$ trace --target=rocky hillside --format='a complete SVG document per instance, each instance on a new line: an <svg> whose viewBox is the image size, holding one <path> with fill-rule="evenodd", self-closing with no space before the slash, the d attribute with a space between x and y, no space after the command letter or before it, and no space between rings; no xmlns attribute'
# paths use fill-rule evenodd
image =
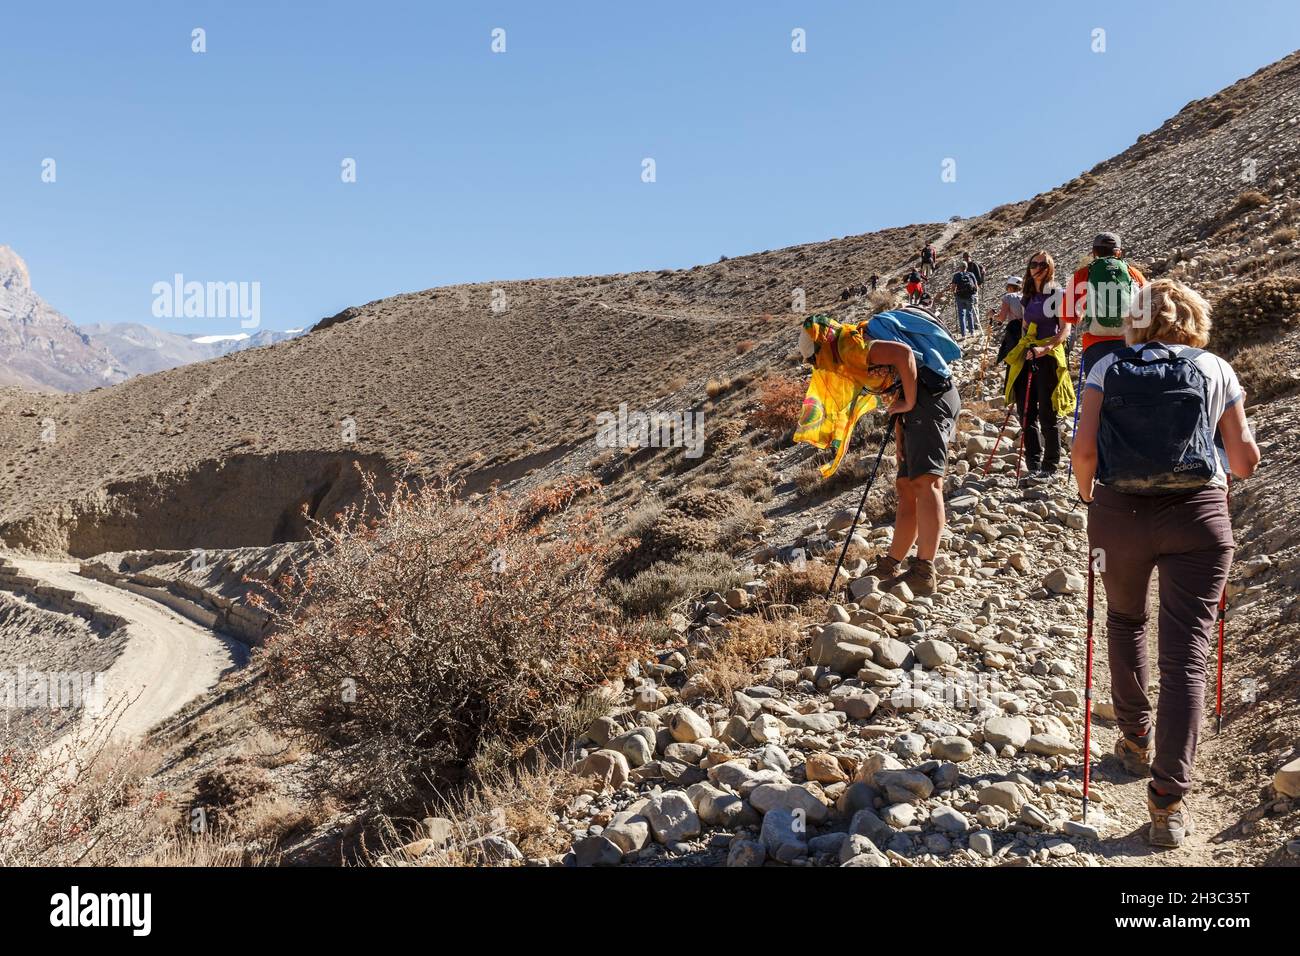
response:
<svg viewBox="0 0 1300 956"><path fill-rule="evenodd" d="M9 246L0 246L0 385L42 390L79 391L115 384L127 377L127 372L102 345L94 343L67 318L48 305L32 288L26 264Z"/></svg>

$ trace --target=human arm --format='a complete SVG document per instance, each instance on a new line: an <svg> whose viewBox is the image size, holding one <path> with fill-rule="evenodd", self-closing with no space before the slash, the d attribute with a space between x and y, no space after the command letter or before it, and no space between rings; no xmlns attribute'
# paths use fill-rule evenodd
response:
<svg viewBox="0 0 1300 956"><path fill-rule="evenodd" d="M1091 502L1097 463L1097 438L1101 405L1103 396L1102 391L1094 387L1086 387L1082 397L1082 406L1077 428L1071 449L1073 472L1081 498L1086 502Z"/></svg>
<svg viewBox="0 0 1300 956"><path fill-rule="evenodd" d="M1250 430L1245 414L1243 400L1235 402L1225 410L1218 423L1218 428L1233 476L1242 479L1250 477L1258 467L1261 457L1260 451Z"/></svg>
<svg viewBox="0 0 1300 956"><path fill-rule="evenodd" d="M917 388L917 372L915 356L911 348L901 343L881 340L872 340L869 347L867 359L869 363L892 366L897 372L902 389L902 395L895 399L888 409L889 413L895 415L905 413L915 407Z"/></svg>

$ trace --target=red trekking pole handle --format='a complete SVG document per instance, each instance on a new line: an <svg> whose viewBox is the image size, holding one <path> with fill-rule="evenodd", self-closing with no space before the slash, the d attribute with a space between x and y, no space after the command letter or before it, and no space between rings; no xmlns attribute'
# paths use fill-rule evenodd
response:
<svg viewBox="0 0 1300 956"><path fill-rule="evenodd" d="M1093 694L1093 650L1095 567L1095 561L1090 547L1087 555L1088 563L1086 623L1087 645L1085 703L1083 806L1083 823L1087 824L1088 804L1090 791L1091 721Z"/></svg>
<svg viewBox="0 0 1300 956"><path fill-rule="evenodd" d="M1225 642L1226 596L1227 581L1225 577L1224 587L1221 592L1217 610L1218 644L1216 686L1216 735L1221 734L1223 718L1223 677ZM1227 489L1226 493L1230 511L1232 475L1230 471L1226 474L1227 484Z"/></svg>

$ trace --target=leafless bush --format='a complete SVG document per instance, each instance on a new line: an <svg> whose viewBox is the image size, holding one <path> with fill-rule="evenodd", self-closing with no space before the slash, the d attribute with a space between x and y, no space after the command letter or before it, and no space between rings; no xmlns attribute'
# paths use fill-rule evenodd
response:
<svg viewBox="0 0 1300 956"><path fill-rule="evenodd" d="M268 717L274 729L316 748L330 780L384 808L400 807L464 778L467 766L485 740L521 748L551 739L569 706L623 668L635 652L619 635L598 590L614 546L603 540L595 512L562 511L543 524L529 524L539 505L494 492L471 503L460 501L445 479L397 490L391 498L377 497L367 478L370 509L350 508L335 525L311 527L322 556L300 577L289 575L274 586L283 609L275 615L281 632L261 652L269 677Z"/></svg>

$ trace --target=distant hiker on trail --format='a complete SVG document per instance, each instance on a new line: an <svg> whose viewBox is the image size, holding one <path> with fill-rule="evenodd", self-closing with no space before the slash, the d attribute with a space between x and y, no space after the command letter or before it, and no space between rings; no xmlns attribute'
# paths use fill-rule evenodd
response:
<svg viewBox="0 0 1300 956"><path fill-rule="evenodd" d="M975 333L977 329L977 319L975 311L975 302L979 284L974 274L963 268L954 274L949 289L954 296L959 338Z"/></svg>
<svg viewBox="0 0 1300 956"><path fill-rule="evenodd" d="M917 269L913 269L908 274L906 278L906 289L909 299L909 305L916 305L925 290L925 278Z"/></svg>
<svg viewBox="0 0 1300 956"><path fill-rule="evenodd" d="M977 289L974 299L976 309L978 312L979 304L979 290L983 288L986 283L986 275L984 270L981 265L974 261L970 253L963 253L963 269L976 277Z"/></svg>
<svg viewBox="0 0 1300 956"><path fill-rule="evenodd" d="M915 594L932 594L938 582L933 563L945 520L942 485L947 466L948 445L955 433L960 400L948 365L962 354L932 313L914 306L883 312L858 325L842 325L822 315L805 320L799 346L802 355L815 366L802 420L794 439L822 447L837 446L837 458L822 476L832 474L845 450L854 424L864 409L859 397L866 392L873 408L876 396L893 395L888 411L895 419L896 488L898 503L891 548L878 557L872 572L890 586L904 581ZM903 576L897 571L915 543L916 555ZM848 397L829 404L825 397L836 394Z"/></svg>
<svg viewBox="0 0 1300 956"><path fill-rule="evenodd" d="M1092 260L1074 273L1064 298L1062 316L1066 323L1078 325L1082 335L1082 370L1085 377L1101 358L1125 346L1122 325L1134 294L1146 281L1141 272L1124 260L1119 235L1107 231L1095 237L1092 248Z"/></svg>
<svg viewBox="0 0 1300 956"><path fill-rule="evenodd" d="M1194 825L1185 798L1192 789L1193 766L1204 707L1212 632L1234 550L1227 499L1228 475L1213 442L1217 428L1231 473L1243 479L1254 473L1261 457L1244 414L1244 395L1233 369L1223 359L1203 350L1211 327L1208 303L1196 292L1174 280L1158 279L1137 291L1137 312L1123 320L1124 346L1094 362L1084 390L1082 415L1071 455L1081 500L1088 504L1089 549L1105 561L1090 565L1090 573L1100 572L1107 597L1107 644L1116 721L1123 732L1114 752L1126 770L1139 777L1148 777L1149 843L1165 847L1180 846ZM1148 589L1153 568L1159 569L1159 697L1152 759L1152 707L1147 692L1151 668L1145 631Z"/></svg>
<svg viewBox="0 0 1300 956"><path fill-rule="evenodd" d="M879 277L878 275L873 273L870 278L869 281L871 291L873 292L877 290Z"/></svg>
<svg viewBox="0 0 1300 956"><path fill-rule="evenodd" d="M932 243L927 243L923 248L920 255L920 268L923 275L927 278L933 273L936 263L936 252Z"/></svg>
<svg viewBox="0 0 1300 956"><path fill-rule="evenodd" d="M1059 320L1063 291L1054 279L1056 263L1047 251L1039 251L1030 258L1021 298L1023 312L1021 337L1003 358L1009 369L1005 398L1008 403L1014 401L1024 434L1023 439L1029 482L1050 481L1060 463L1061 451L1058 417L1071 415L1075 406L1074 388L1070 378L1064 346L1069 327Z"/></svg>

